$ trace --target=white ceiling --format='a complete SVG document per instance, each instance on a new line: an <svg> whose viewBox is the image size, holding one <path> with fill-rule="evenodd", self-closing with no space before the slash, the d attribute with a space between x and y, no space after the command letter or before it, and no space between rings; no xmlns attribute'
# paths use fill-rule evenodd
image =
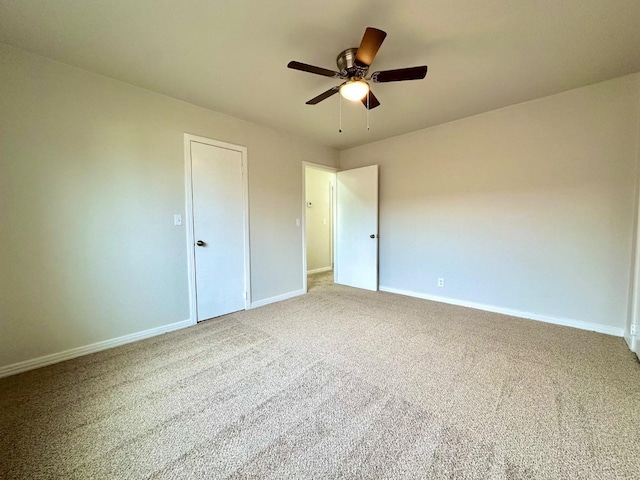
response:
<svg viewBox="0 0 640 480"><path fill-rule="evenodd" d="M0 41L98 73L218 111L297 135L339 149L343 149L627 74L640 71L640 0L350 0L271 0L30 0L20 1L0 0ZM343 134L338 132L339 94L313 107L304 102L339 83L335 80L285 68L291 59L335 70L335 58L344 48L357 47L367 26L377 27L389 33L369 72L426 64L430 68L426 80L372 85L382 105L369 113L370 131L366 130L366 109L361 105L342 101Z"/></svg>

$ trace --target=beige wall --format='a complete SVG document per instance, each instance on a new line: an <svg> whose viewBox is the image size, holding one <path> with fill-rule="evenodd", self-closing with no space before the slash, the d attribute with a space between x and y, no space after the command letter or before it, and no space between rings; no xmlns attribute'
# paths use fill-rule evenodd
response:
<svg viewBox="0 0 640 480"><path fill-rule="evenodd" d="M632 323L640 324L640 234L639 230L640 226L640 211L638 211L640 203L640 94L638 97L638 115L637 154L637 164L638 186L636 192L636 211L634 229L636 233L632 257L634 260L634 264L631 276L631 288L628 312L628 319L625 331L625 339L631 350L640 358L640 342L637 335L631 337L631 327ZM638 90L640 90L640 74L635 77L638 84Z"/></svg>
<svg viewBox="0 0 640 480"><path fill-rule="evenodd" d="M252 286L253 302L303 289L302 229L295 224L302 215L302 160L335 166L338 156L335 151L231 117L226 116L9 47L0 44L0 272L0 367L171 324L188 319L186 228L173 226L173 214L185 212L183 133L190 133L248 147L249 171Z"/></svg>
<svg viewBox="0 0 640 480"><path fill-rule="evenodd" d="M253 302L260 301L302 289L302 231L294 221L302 216L302 161L336 166L337 152L281 133L112 80L0 44L0 340L0 367L187 320L188 314L185 228L173 226L173 213L185 213L183 132L248 146ZM636 170L639 143L640 75L632 75L342 152L340 157L342 169L380 164L380 280L384 287L606 327L615 331L625 328L630 285ZM446 288L436 288L436 278L445 276Z"/></svg>
<svg viewBox="0 0 640 480"><path fill-rule="evenodd" d="M335 177L335 173L307 167L305 173L306 217L305 227L306 231L306 246L307 270L312 271L320 269L330 269L332 265L332 219L331 186Z"/></svg>
<svg viewBox="0 0 640 480"><path fill-rule="evenodd" d="M380 164L380 283L382 287L564 322L621 334L626 325L634 228L634 205L638 140L639 76L635 74L341 152L340 163L342 170L372 164ZM437 288L437 277L445 277L445 288Z"/></svg>

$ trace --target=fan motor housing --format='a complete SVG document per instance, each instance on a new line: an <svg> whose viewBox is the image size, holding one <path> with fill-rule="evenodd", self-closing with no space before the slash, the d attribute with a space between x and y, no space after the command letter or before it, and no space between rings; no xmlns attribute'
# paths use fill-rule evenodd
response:
<svg viewBox="0 0 640 480"><path fill-rule="evenodd" d="M357 55L357 48L349 48L340 53L336 59L337 66L342 76L351 78L355 77L360 78L364 78L368 70L368 66L360 66L355 63L356 53Z"/></svg>

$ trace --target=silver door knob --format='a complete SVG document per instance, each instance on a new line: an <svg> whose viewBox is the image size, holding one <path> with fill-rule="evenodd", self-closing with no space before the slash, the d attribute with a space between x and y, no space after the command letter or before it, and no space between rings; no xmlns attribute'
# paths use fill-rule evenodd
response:
<svg viewBox="0 0 640 480"><path fill-rule="evenodd" d="M206 245L206 243L204 241L200 240L199 239L196 243L196 245L202 247Z"/></svg>

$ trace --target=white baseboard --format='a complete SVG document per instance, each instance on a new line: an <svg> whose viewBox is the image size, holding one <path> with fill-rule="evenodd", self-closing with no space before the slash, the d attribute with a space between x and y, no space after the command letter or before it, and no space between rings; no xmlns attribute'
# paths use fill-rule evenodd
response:
<svg viewBox="0 0 640 480"><path fill-rule="evenodd" d="M307 275L312 274L324 272L333 270L331 266L327 266L329 267L324 267L311 270L307 270Z"/></svg>
<svg viewBox="0 0 640 480"><path fill-rule="evenodd" d="M625 329L624 338L624 339L628 346L631 351L635 353L638 357L640 360L640 342L639 342L637 337L633 337L631 336L629 331Z"/></svg>
<svg viewBox="0 0 640 480"><path fill-rule="evenodd" d="M119 337L64 351L0 367L0 378L16 374L68 360L81 356L101 351L173 331L194 325L189 318L188 320L178 322Z"/></svg>
<svg viewBox="0 0 640 480"><path fill-rule="evenodd" d="M249 308L251 309L256 308L267 305L273 303L285 300L308 293L303 289L300 290L291 292L261 300L254 302L252 302Z"/></svg>
<svg viewBox="0 0 640 480"><path fill-rule="evenodd" d="M619 337L623 337L624 333L624 329L607 325L549 316L528 312L465 301L410 291L381 286L378 290L386 292L415 297L438 302L477 309L525 319L534 320L564 326L606 334Z"/></svg>

